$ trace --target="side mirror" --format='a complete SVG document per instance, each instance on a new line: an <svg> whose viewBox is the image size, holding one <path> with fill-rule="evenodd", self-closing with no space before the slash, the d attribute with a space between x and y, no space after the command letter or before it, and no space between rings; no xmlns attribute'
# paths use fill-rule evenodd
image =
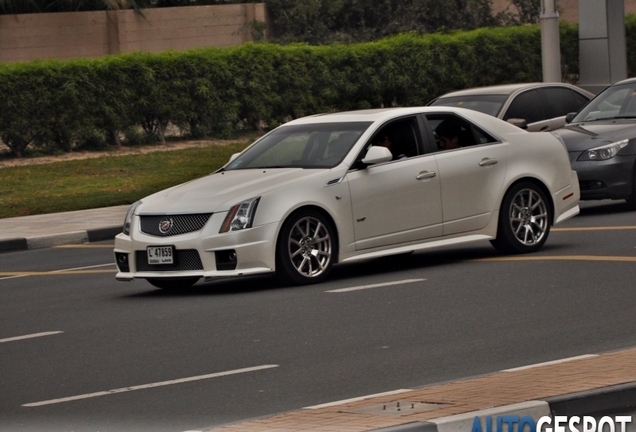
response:
<svg viewBox="0 0 636 432"><path fill-rule="evenodd" d="M362 164L368 165L375 164L392 160L393 156L390 150L385 147L379 146L371 146L362 160Z"/></svg>
<svg viewBox="0 0 636 432"><path fill-rule="evenodd" d="M229 163L235 160L240 154L241 153L236 153L232 155L231 156L228 162Z"/></svg>
<svg viewBox="0 0 636 432"><path fill-rule="evenodd" d="M565 122L568 124L572 122L572 121L576 116L577 113L575 112L571 112L573 113L568 113L565 118Z"/></svg>
<svg viewBox="0 0 636 432"><path fill-rule="evenodd" d="M507 120L507 122L522 129L527 130L528 127L527 122L525 119L517 118L511 118Z"/></svg>

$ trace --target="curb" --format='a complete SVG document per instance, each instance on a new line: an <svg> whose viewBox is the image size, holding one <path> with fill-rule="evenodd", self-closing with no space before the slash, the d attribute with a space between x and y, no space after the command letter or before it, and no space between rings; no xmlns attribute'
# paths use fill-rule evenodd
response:
<svg viewBox="0 0 636 432"><path fill-rule="evenodd" d="M81 244L89 242L95 242L115 239L113 238L121 232L122 228L119 224L118 226L101 228L41 236L37 236L26 238L15 238L0 240L0 253L5 252L19 251L42 248L70 244Z"/></svg>
<svg viewBox="0 0 636 432"><path fill-rule="evenodd" d="M483 426L485 417L494 416L514 416L518 418L529 416L538 421L541 416L556 416L591 415L607 411L636 408L636 382L623 384L547 398L543 401L531 401L465 413L457 415L407 423L400 425L372 430L368 432L468 432L472 430L475 417L479 417Z"/></svg>
<svg viewBox="0 0 636 432"><path fill-rule="evenodd" d="M473 429L473 425L475 417L479 417L482 425L485 424L484 417L497 416L513 415L518 418L529 416L536 420L543 416L548 416L551 414L548 402L542 401L529 401L524 402L460 414L451 416L441 417L420 422L414 422L401 425L378 429L374 429L369 432L469 432ZM481 430L487 430L485 427Z"/></svg>

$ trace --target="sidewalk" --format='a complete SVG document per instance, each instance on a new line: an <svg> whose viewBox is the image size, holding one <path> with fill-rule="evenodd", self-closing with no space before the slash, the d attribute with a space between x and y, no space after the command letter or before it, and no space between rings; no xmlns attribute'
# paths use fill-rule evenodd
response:
<svg viewBox="0 0 636 432"><path fill-rule="evenodd" d="M368 431L399 432L471 432L475 417L511 415L519 418L528 415L536 420L543 415L583 415L596 412L630 407L631 411L636 411L636 347L615 352L585 356L494 373L421 388L405 389L312 407L253 420L240 422L212 429L224 432L359 432ZM110 240L120 232L129 205L115 207L15 218L0 219L0 253L60 245Z"/></svg>
<svg viewBox="0 0 636 432"><path fill-rule="evenodd" d="M581 415L636 406L636 348L598 355L583 356L558 363L554 362L514 369L417 389L407 389L357 400L342 401L250 421L241 422L212 429L216 432L301 432L305 431L326 432L355 432L372 431L395 432L471 432L475 416L482 418L482 431L486 431L483 418L487 416L531 416L536 422L541 416L558 415ZM495 419L491 430L496 431Z"/></svg>
<svg viewBox="0 0 636 432"><path fill-rule="evenodd" d="M113 239L115 235L121 232L125 216L129 205L68 212L0 219L0 252L31 249L67 244L74 244Z"/></svg>

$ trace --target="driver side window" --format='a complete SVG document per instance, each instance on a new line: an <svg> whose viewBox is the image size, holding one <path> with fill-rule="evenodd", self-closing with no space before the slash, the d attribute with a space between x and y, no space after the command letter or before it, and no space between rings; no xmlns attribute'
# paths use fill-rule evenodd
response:
<svg viewBox="0 0 636 432"><path fill-rule="evenodd" d="M393 156L393 160L404 159L420 155L419 137L417 119L414 117L407 117L387 124L378 130L369 143L373 146L383 146L390 150Z"/></svg>

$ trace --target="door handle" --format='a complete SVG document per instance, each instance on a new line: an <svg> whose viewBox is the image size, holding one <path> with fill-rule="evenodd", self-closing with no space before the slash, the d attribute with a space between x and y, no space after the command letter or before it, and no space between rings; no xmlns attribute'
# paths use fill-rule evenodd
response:
<svg viewBox="0 0 636 432"><path fill-rule="evenodd" d="M423 171L416 176L417 181L418 180L430 179L436 177L436 173L435 172Z"/></svg>
<svg viewBox="0 0 636 432"><path fill-rule="evenodd" d="M498 163L498 161L497 159L485 158L479 162L479 166L483 166L482 167L486 166L490 166L494 165Z"/></svg>

